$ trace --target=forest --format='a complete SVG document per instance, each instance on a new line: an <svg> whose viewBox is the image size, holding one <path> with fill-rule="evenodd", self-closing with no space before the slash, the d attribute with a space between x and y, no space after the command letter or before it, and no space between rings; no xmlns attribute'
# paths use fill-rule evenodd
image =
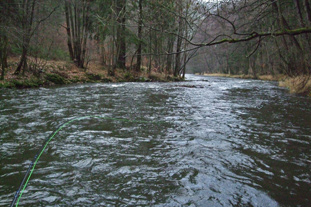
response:
<svg viewBox="0 0 311 207"><path fill-rule="evenodd" d="M186 72L193 73L220 73L234 75L247 75L255 79L263 75L280 76L285 77L302 90L309 91L311 86L307 83L310 79L311 31L311 11L310 0L220 0L216 1L190 0L65 0L2 0L0 4L0 46L1 86L12 86L12 80L17 86L21 82L35 82L40 85L47 81L57 83L65 83L66 79L78 82L93 80L109 81L116 80L148 80L148 77L160 75L171 80L184 79ZM81 76L89 78L84 80Z"/></svg>

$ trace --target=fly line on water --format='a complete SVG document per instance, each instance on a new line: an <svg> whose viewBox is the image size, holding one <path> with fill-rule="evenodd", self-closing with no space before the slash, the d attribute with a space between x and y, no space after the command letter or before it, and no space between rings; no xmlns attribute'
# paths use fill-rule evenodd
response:
<svg viewBox="0 0 311 207"><path fill-rule="evenodd" d="M24 191L30 179L30 178L34 171L36 165L41 156L51 140L54 138L57 133L65 127L73 122L80 120L88 119L93 118L105 120L112 120L124 122L146 123L161 123L158 121L156 122L152 121L134 120L136 119L130 120L132 119L116 118L107 117L95 116L84 116L82 117L77 117L70 120L64 123L57 127L57 129L50 134L45 141L41 147L38 151L33 160L30 164L22 181L18 189L15 194L12 202L11 203L10 207L16 206L17 207Z"/></svg>

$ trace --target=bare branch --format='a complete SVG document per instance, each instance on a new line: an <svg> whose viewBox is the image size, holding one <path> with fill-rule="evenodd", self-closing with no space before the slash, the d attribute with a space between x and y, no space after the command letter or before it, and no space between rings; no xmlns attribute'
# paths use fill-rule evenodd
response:
<svg viewBox="0 0 311 207"><path fill-rule="evenodd" d="M273 37L289 35L290 36L294 36L298 35L311 33L311 28L307 27L309 28L302 28L290 30L286 30L277 32L272 32L260 33L254 32L248 36L244 38L236 39L232 38L219 40L220 41L212 41L208 43L196 43L189 41L191 40L185 40L188 41L191 45L196 46L201 46L199 47L209 46L226 43L236 43L249 41L256 38L263 37Z"/></svg>

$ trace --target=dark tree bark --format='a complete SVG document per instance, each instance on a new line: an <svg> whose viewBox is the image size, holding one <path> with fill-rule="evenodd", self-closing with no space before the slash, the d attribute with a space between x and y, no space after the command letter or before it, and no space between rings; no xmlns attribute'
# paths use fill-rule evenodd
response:
<svg viewBox="0 0 311 207"><path fill-rule="evenodd" d="M0 63L2 71L1 72L1 77L0 79L3 80L4 80L5 72L6 67L7 69L7 48L8 40L6 35L3 31L0 30L0 32L3 32L0 36Z"/></svg>
<svg viewBox="0 0 311 207"><path fill-rule="evenodd" d="M71 32L71 28L67 25L70 25L70 10L69 11L70 6L68 1L65 1L65 10L66 22L67 28L66 26L67 40L67 44L71 60L74 60L73 47L72 48Z"/></svg>
<svg viewBox="0 0 311 207"><path fill-rule="evenodd" d="M307 18L309 22L310 25L311 22L311 9L310 5L309 0L304 0L306 13L307 13Z"/></svg>
<svg viewBox="0 0 311 207"><path fill-rule="evenodd" d="M175 64L174 75L176 78L179 74L179 73L181 66L181 54L182 38L182 18L180 17L179 16L178 33L176 49Z"/></svg>
<svg viewBox="0 0 311 207"><path fill-rule="evenodd" d="M301 27L305 27L306 26L304 22L303 16L300 3L300 0L294 0L295 6L296 4L297 11L299 18L299 20Z"/></svg>
<svg viewBox="0 0 311 207"><path fill-rule="evenodd" d="M117 0L116 6L117 16L117 58L116 67L123 69L126 69L126 25L125 27L126 19L125 15L126 13L126 0Z"/></svg>
<svg viewBox="0 0 311 207"><path fill-rule="evenodd" d="M0 6L2 12L0 15L0 59L1 71L1 75L0 79L3 80L4 80L5 72L6 67L7 69L7 52L8 40L6 28L9 14L9 6L8 2L3 2Z"/></svg>
<svg viewBox="0 0 311 207"><path fill-rule="evenodd" d="M303 11L301 7L303 6L301 4L303 3L299 0L294 0L295 6L296 4L297 13L299 17L300 26L303 28L306 27L306 24L303 17ZM307 41L309 49L311 49L311 44L310 39L308 34L306 34L304 35Z"/></svg>
<svg viewBox="0 0 311 207"><path fill-rule="evenodd" d="M172 68L173 60L173 55L167 55L166 60L166 70L168 73L169 74L173 74ZM172 36L168 37L167 46L168 50L168 54L173 53L174 45L175 37L171 35Z"/></svg>
<svg viewBox="0 0 311 207"><path fill-rule="evenodd" d="M149 53L153 52L152 51L152 40L153 40L152 36L152 32L153 31L149 30ZM149 75L151 74L152 66L152 55L149 55L148 69L148 73Z"/></svg>
<svg viewBox="0 0 311 207"><path fill-rule="evenodd" d="M139 40L137 52L137 56L136 71L139 72L141 71L142 55L142 34L143 18L143 11L142 0L139 0L138 5L139 3L139 13L138 30L138 40Z"/></svg>

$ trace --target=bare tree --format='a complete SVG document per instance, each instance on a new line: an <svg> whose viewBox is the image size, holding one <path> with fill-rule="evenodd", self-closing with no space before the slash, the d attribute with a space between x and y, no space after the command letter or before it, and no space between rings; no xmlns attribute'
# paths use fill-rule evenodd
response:
<svg viewBox="0 0 311 207"><path fill-rule="evenodd" d="M31 39L34 33L33 23L34 23L35 8L37 1L38 0L30 0L28 1L22 1L21 5L22 6L18 8L18 12L20 16L21 23L22 43L22 53L17 69L15 70L15 74L19 74L23 69L23 73L24 73L27 67L27 57L29 49Z"/></svg>
<svg viewBox="0 0 311 207"><path fill-rule="evenodd" d="M66 21L67 41L70 57L78 67L83 68L85 63L87 46L87 40L89 35L90 17L90 2L86 0L79 1L77 0L71 1L65 0L65 11Z"/></svg>
<svg viewBox="0 0 311 207"><path fill-rule="evenodd" d="M43 4L38 0L33 0L23 1L21 0L14 3L15 8L13 9L15 13L14 14L14 18L16 22L15 22L18 39L20 41L22 49L22 53L17 67L14 74L18 75L23 70L23 74L27 68L27 58L30 48L31 40L35 33L38 31L40 24L50 18L51 15L57 10L58 6L55 7L46 12L42 18L39 18L39 16L36 12L36 7Z"/></svg>
<svg viewBox="0 0 311 207"><path fill-rule="evenodd" d="M285 72L289 75L296 76L300 74L306 74L310 73L310 65L308 60L310 57L310 51L309 40L311 31L309 17L309 13L310 9L309 0L304 1L258 0L239 1L232 0L228 1L221 1L215 5L210 4L209 9L202 5L205 16L205 28L201 26L201 33L204 40L196 38L192 40L184 35L183 39L191 45L198 48L207 47L217 48L218 54L222 51L222 55L216 59L223 59L220 63L222 69L229 61L230 70L243 73L255 72L266 73L274 73L277 64L280 72ZM212 51L216 52L215 49L206 49L206 51ZM232 51L226 57L227 51ZM216 61L215 57L209 60ZM253 54L256 58L250 58ZM240 65L239 67L233 65ZM232 68L233 66L237 69Z"/></svg>

